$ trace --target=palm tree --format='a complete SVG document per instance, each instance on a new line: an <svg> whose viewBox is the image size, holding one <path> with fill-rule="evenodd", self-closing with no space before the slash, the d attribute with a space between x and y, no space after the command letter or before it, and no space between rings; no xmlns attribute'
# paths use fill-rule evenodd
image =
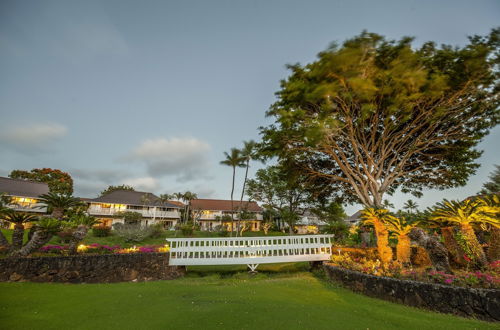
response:
<svg viewBox="0 0 500 330"><path fill-rule="evenodd" d="M73 232L69 246L69 250L71 254L76 254L79 243L85 238L87 234L89 229L96 224L100 222L93 217L84 214L74 215L71 219L70 217L70 222L75 226L77 226L74 232Z"/></svg>
<svg viewBox="0 0 500 330"><path fill-rule="evenodd" d="M10 256L17 257L23 257L27 256L33 252L37 250L48 242L52 237L55 233L60 232L62 228L63 222L58 219L54 218L44 217L36 223L37 228L31 240L19 250L13 252Z"/></svg>
<svg viewBox="0 0 500 330"><path fill-rule="evenodd" d="M24 238L25 224L31 222L38 220L38 217L32 214L22 212L18 212L10 211L4 218L5 220L13 224L14 224L14 229L12 234L12 238L11 251L18 250L22 248Z"/></svg>
<svg viewBox="0 0 500 330"><path fill-rule="evenodd" d="M241 194L240 202L238 210L240 214L243 203L243 199L245 191L248 174L250 160L254 159L256 155L256 142L252 140L249 141L243 141L244 145L242 149L240 151L241 157L245 164L244 166L246 167L244 180L243 182L243 186ZM240 224L241 216L238 218L237 227L238 228L237 233L240 228Z"/></svg>
<svg viewBox="0 0 500 330"><path fill-rule="evenodd" d="M363 224L370 224L374 226L376 238L377 238L377 249L381 260L384 266L388 264L392 259L392 251L389 245L389 233L387 228L384 223L385 223L387 219L391 217L388 210L386 209L367 208L362 211L362 216Z"/></svg>
<svg viewBox="0 0 500 330"><path fill-rule="evenodd" d="M410 214L412 214L414 210L418 208L418 204L412 200L411 199L404 203L403 208L409 211Z"/></svg>
<svg viewBox="0 0 500 330"><path fill-rule="evenodd" d="M66 194L61 194L50 192L39 196L39 201L47 206L48 210L52 208L52 214L51 212L52 217L62 220L64 213L64 211L70 208L75 207L80 207L86 204L74 197Z"/></svg>
<svg viewBox="0 0 500 330"><path fill-rule="evenodd" d="M0 193L0 220L3 220L4 216L8 215L11 210L7 205L11 204L12 200L11 198L4 193ZM7 239L1 230L0 231L0 247L6 246L5 247L9 246L8 240Z"/></svg>
<svg viewBox="0 0 500 330"><path fill-rule="evenodd" d="M395 207L393 203L391 203L388 199L384 199L382 204L383 208L387 209L392 208L394 208Z"/></svg>
<svg viewBox="0 0 500 330"><path fill-rule="evenodd" d="M488 256L489 261L493 262L500 259L500 226L491 225L491 232L489 241ZM479 202L483 204L482 209L488 213L494 214L496 219L500 219L500 199L499 195L494 194L480 199ZM497 169L500 169L500 167L497 166Z"/></svg>
<svg viewBox="0 0 500 330"><path fill-rule="evenodd" d="M189 221L190 215L190 204L193 199L197 199L198 198L197 194L189 191L186 191L183 195L184 199L186 202L186 221Z"/></svg>
<svg viewBox="0 0 500 330"><path fill-rule="evenodd" d="M220 164L230 166L233 168L232 186L231 195L231 236L234 229L234 202L233 197L234 191L235 177L236 167L243 167L245 166L244 162L244 158L242 158L240 149L232 148L230 153L224 152L226 159L220 162Z"/></svg>
<svg viewBox="0 0 500 330"><path fill-rule="evenodd" d="M483 249L479 242L471 224L488 224L494 227L500 227L500 221L496 216L495 209L498 213L498 208L488 206L483 199L469 200L469 199L462 202L445 200L437 205L430 217L430 220L443 223L452 223L458 225L460 235L463 240L464 249L479 267L483 267L488 263Z"/></svg>
<svg viewBox="0 0 500 330"><path fill-rule="evenodd" d="M392 232L396 236L398 241L396 249L397 251L397 260L404 264L410 264L411 248L411 241L408 235L411 229L415 227L417 223L411 223L407 221L403 218L396 217L389 215L385 218L385 223L390 232Z"/></svg>

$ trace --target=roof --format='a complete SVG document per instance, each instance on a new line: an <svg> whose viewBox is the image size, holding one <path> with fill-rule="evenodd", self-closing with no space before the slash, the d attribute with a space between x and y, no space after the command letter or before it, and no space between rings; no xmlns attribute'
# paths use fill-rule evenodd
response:
<svg viewBox="0 0 500 330"><path fill-rule="evenodd" d="M231 200L204 199L191 199L191 205L192 209L201 210L224 211L231 211ZM247 201L243 201L241 209L243 210L255 212L261 212L262 208L255 202ZM233 204L234 206L233 210L238 210L240 205L240 201L233 200Z"/></svg>
<svg viewBox="0 0 500 330"><path fill-rule="evenodd" d="M0 177L0 191L12 196L27 197L37 197L41 195L49 192L49 188L46 183L36 182L27 180L19 179L15 179L4 177Z"/></svg>
<svg viewBox="0 0 500 330"><path fill-rule="evenodd" d="M168 203L176 205L180 207L184 207L185 205L185 204L179 201L173 201L169 200Z"/></svg>
<svg viewBox="0 0 500 330"><path fill-rule="evenodd" d="M361 221L362 212L364 212L361 210L359 211L358 211L352 215L346 218L345 221L345 222L350 223L355 223Z"/></svg>
<svg viewBox="0 0 500 330"><path fill-rule="evenodd" d="M90 200L90 202L106 203L123 204L142 206L162 206L172 208L179 208L179 206L168 202L161 203L159 197L149 192L143 192L123 190L115 190L100 197Z"/></svg>

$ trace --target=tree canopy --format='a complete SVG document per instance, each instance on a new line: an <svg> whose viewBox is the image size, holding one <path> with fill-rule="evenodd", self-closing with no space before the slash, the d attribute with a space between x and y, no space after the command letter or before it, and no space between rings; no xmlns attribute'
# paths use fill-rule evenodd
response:
<svg viewBox="0 0 500 330"><path fill-rule="evenodd" d="M437 46L430 41L417 48L412 47L413 38L407 37L397 41L372 33L364 32L339 46L335 44L319 54L317 61L303 66L298 64L290 65L291 75L281 82L281 88L276 94L278 98L266 114L275 119L275 124L261 128L265 153L291 162L307 174L309 183L318 185L337 184L337 194L352 202L359 202L367 206L382 206L384 193L391 194L397 189L419 196L424 188L446 188L464 185L479 165L475 161L482 153L475 147L498 121L499 62L500 29L495 29L487 37L473 36L465 47Z"/></svg>
<svg viewBox="0 0 500 330"><path fill-rule="evenodd" d="M100 197L101 197L114 191L122 190L131 191L135 191L135 188L131 186L123 184L121 185L116 185L118 186L111 185L101 192L100 193Z"/></svg>
<svg viewBox="0 0 500 330"><path fill-rule="evenodd" d="M500 167L499 165L495 165L496 168L494 172L490 174L489 179L491 179L487 182L483 184L483 188L479 193L484 195L488 194L492 194L499 193L500 191Z"/></svg>
<svg viewBox="0 0 500 330"><path fill-rule="evenodd" d="M13 170L9 175L10 178L18 179L31 180L33 181L47 183L50 191L54 193L72 195L73 193L73 181L70 175L66 172L57 169L45 168L39 169L32 169L31 171L19 170Z"/></svg>

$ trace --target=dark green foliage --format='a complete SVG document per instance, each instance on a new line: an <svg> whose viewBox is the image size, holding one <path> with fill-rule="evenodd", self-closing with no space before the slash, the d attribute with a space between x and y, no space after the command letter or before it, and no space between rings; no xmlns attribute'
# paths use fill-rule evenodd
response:
<svg viewBox="0 0 500 330"><path fill-rule="evenodd" d="M21 179L47 183L49 188L50 192L60 194L66 194L71 195L73 192L73 181L70 175L67 173L57 169L45 168L40 169L32 169L31 171L17 170L13 170L9 175L10 178L17 179Z"/></svg>
<svg viewBox="0 0 500 330"><path fill-rule="evenodd" d="M137 212L129 211L124 211L116 213L116 216L123 218L125 224L137 224L141 221L142 217L142 214Z"/></svg>
<svg viewBox="0 0 500 330"><path fill-rule="evenodd" d="M92 235L95 237L106 237L110 235L111 231L111 227L102 225L100 225L92 228Z"/></svg>
<svg viewBox="0 0 500 330"><path fill-rule="evenodd" d="M105 195L114 191L122 190L129 191L135 191L135 188L131 186L123 184L122 185L118 185L116 186L112 185L108 186L105 190L101 191L99 195L101 197Z"/></svg>
<svg viewBox="0 0 500 330"><path fill-rule="evenodd" d="M491 173L489 177L490 181L487 182L483 184L483 189L478 193L484 195L498 193L500 192L500 167L499 165L495 165L496 169L493 173Z"/></svg>
<svg viewBox="0 0 500 330"><path fill-rule="evenodd" d="M434 43L427 43L419 48L412 48L412 38L404 38L398 41L386 40L383 36L365 32L345 42L340 46L333 46L318 55L318 60L305 66L290 64L291 75L281 82L281 88L277 93L278 101L272 105L267 114L275 119L275 123L261 130L264 147L261 152L269 157L276 156L291 163L307 173L309 183L322 188L334 184L339 187L333 192L346 199L369 206L382 206L383 196L398 189L418 195L426 188L447 188L465 185L469 176L474 173L479 165L475 161L482 154L475 147L499 121L499 28L486 37L472 36L469 44L461 48L448 46L436 47Z"/></svg>

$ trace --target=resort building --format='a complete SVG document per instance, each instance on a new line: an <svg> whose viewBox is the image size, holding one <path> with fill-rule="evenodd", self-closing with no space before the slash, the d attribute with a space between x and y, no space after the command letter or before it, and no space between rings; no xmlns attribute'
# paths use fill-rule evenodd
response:
<svg viewBox="0 0 500 330"><path fill-rule="evenodd" d="M297 222L294 227L297 234L318 234L320 229L328 224L322 220L316 215L310 211L306 210L301 217Z"/></svg>
<svg viewBox="0 0 500 330"><path fill-rule="evenodd" d="M125 223L123 212L132 212L139 213L142 217L139 223L143 226L157 224L162 224L164 228L170 229L174 227L178 222L180 218L180 206L169 202L162 202L158 196L148 192L144 192L121 190L116 190L94 199L82 199L89 204L88 213L98 219L103 225L110 226L117 223Z"/></svg>
<svg viewBox="0 0 500 330"><path fill-rule="evenodd" d="M47 184L27 180L7 178L8 177L0 177L0 193L4 193L11 198L11 202L8 207L16 211L41 214L45 214L47 210L44 204L39 203L38 197L49 192L49 188Z"/></svg>
<svg viewBox="0 0 500 330"><path fill-rule="evenodd" d="M262 208L255 202L244 201L241 203L238 201L225 200L207 199L195 199L190 202L190 207L193 218L200 224L201 230L210 231L217 230L220 226L224 226L229 230L231 230L231 221L234 216L234 230L236 230L237 222L241 214L242 216L240 223L245 223L249 226L248 231L260 231L260 225L263 219L262 212Z"/></svg>
<svg viewBox="0 0 500 330"><path fill-rule="evenodd" d="M348 225L356 225L362 221L361 217L362 215L362 210L358 211L352 215L348 217L344 220Z"/></svg>

